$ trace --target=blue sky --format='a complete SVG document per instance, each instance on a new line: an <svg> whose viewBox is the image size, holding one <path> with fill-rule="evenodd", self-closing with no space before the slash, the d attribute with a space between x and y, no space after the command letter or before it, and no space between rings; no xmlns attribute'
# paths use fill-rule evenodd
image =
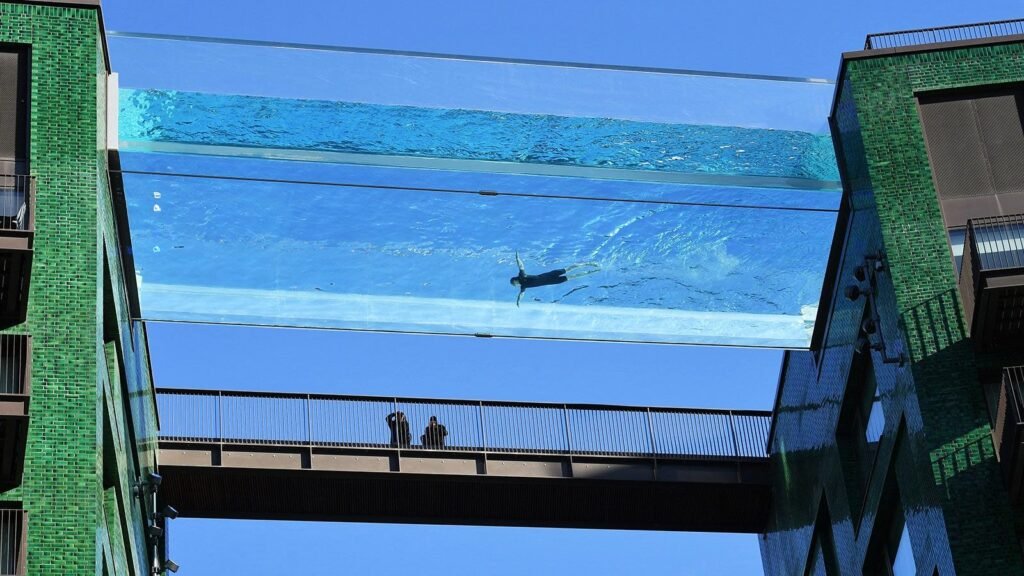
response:
<svg viewBox="0 0 1024 576"><path fill-rule="evenodd" d="M858 49L869 32L1019 17L1024 14L1024 0L996 0L980 3L944 0L868 1L842 3L802 0L771 3L751 0L701 2L583 0L498 2L460 0L434 3L386 0L305 0L301 3L258 0L179 0L171 4L107 0L104 6L106 25L112 30L183 34L525 58L834 78L841 51ZM776 351L523 341L169 325L150 326L155 376L159 385L168 386L639 404L768 409L774 397L780 354ZM477 574L568 573L617 574L653 571L705 575L762 574L755 536L336 524L205 521L178 519L172 524L172 556L183 567L179 574L328 574L388 570L413 573Z"/></svg>

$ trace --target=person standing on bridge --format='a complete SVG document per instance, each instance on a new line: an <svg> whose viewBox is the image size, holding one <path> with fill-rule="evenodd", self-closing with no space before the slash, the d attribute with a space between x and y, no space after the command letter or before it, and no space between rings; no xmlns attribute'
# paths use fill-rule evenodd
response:
<svg viewBox="0 0 1024 576"><path fill-rule="evenodd" d="M429 422L424 433L421 437L421 441L424 447L431 449L440 449L445 447L445 438L448 434L446 427L439 423L436 416L430 416Z"/></svg>
<svg viewBox="0 0 1024 576"><path fill-rule="evenodd" d="M391 439L390 443L392 447L397 447L408 448L411 444L411 437L410 426L405 414L401 411L397 411L390 414L385 418L391 434Z"/></svg>

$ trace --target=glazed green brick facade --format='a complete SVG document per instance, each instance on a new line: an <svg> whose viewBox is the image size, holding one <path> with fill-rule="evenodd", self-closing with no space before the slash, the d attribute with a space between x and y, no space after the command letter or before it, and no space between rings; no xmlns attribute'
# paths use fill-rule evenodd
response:
<svg viewBox="0 0 1024 576"><path fill-rule="evenodd" d="M37 181L36 228L27 322L10 330L33 335L33 372L29 430L22 485L2 495L4 502L20 502L29 515L27 570L31 575L126 573L148 574L151 561L145 539L143 510L131 487L139 476L154 468L155 415L143 327L130 325L120 252L121 242L114 220L105 146L107 72L97 9L0 3L0 43L31 45L30 135L29 166ZM108 261L114 302L113 311L104 307L104 260ZM117 334L104 334L104 314L116 314Z"/></svg>
<svg viewBox="0 0 1024 576"><path fill-rule="evenodd" d="M849 61L845 75L855 97L870 181L881 226L882 241L890 262L899 319L913 364L913 373L924 431L921 448L927 450L950 537L954 563L958 574L1024 574L1017 537L1009 519L1010 507L994 455L987 412L974 348L967 335L946 233L932 177L915 96L920 92L1024 81L1024 44L1004 44Z"/></svg>
<svg viewBox="0 0 1024 576"><path fill-rule="evenodd" d="M842 241L836 284L824 288L834 293L821 351L791 354L780 388L772 450L777 465L772 520L760 544L767 574L804 574L820 505L827 506L839 573L861 575L887 477L896 477L919 574L1024 575L1024 568L1014 512L1003 483L993 447L988 414L978 367L1024 364L1021 350L992 358L977 354L967 333L950 246L933 180L918 110L918 93L1024 81L1024 44L1008 43L893 54L852 55L844 60L832 125L850 210L849 233ZM864 308L864 297L852 302L842 297L843 287L854 282L853 269L877 249L885 252L889 270L879 275L877 303L889 356L904 352L910 359L906 366L882 362L881 354L873 353L874 370L885 415L885 427L863 502L863 517L856 518L862 502L850 502L839 459L836 430Z"/></svg>

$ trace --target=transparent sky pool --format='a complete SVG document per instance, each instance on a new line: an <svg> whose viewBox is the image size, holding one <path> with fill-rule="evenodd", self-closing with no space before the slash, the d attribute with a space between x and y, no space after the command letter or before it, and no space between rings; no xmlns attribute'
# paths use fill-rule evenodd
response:
<svg viewBox="0 0 1024 576"><path fill-rule="evenodd" d="M819 81L547 63L502 61L434 55L111 34L114 68L121 71L120 146L144 319L432 333L802 348L809 342L839 198L838 176L825 120L832 87ZM516 306L516 252L532 275L584 263L595 273L560 284L528 289Z"/></svg>

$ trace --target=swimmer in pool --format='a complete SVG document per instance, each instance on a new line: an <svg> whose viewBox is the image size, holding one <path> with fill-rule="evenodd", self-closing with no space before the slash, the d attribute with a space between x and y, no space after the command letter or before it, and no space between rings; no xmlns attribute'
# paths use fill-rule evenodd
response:
<svg viewBox="0 0 1024 576"><path fill-rule="evenodd" d="M570 279L579 278L591 274L600 270L598 263L590 262L574 264L565 268L552 270L541 274L533 275L526 273L524 263L516 251L516 260L519 270L518 275L511 278L510 284L519 288L516 303L518 308L525 289L563 283ZM579 269L579 272L572 272Z"/></svg>

